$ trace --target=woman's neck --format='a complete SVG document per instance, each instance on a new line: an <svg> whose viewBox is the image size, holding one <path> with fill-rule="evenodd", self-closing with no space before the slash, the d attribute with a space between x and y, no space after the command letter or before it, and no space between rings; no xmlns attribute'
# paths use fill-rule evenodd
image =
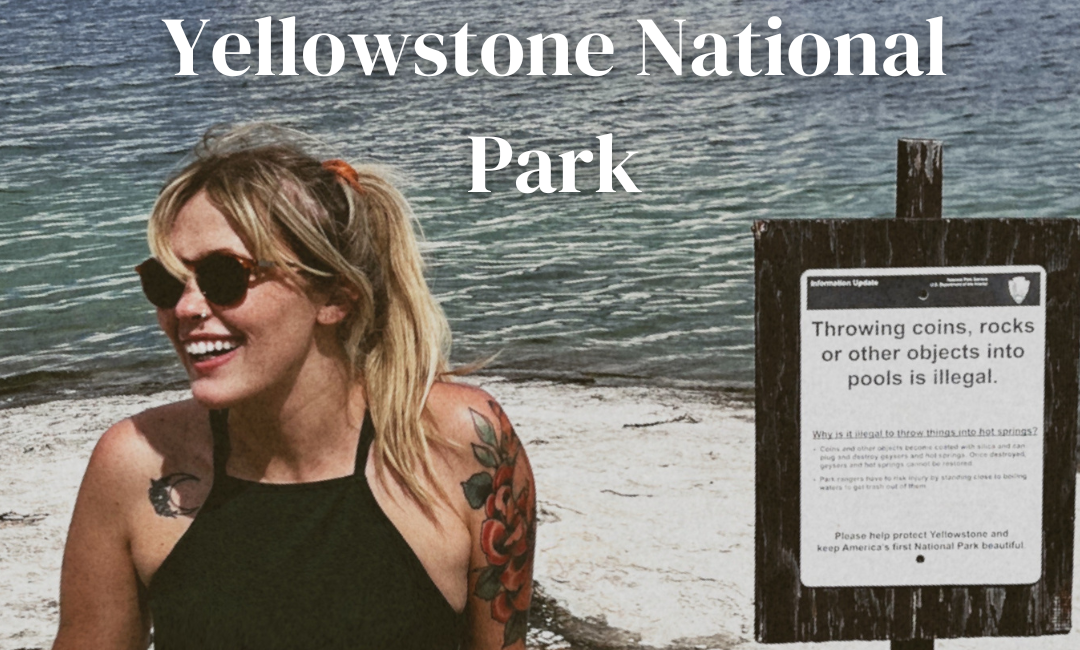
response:
<svg viewBox="0 0 1080 650"><path fill-rule="evenodd" d="M291 380L230 408L229 425L231 448L229 473L237 477L276 483L311 482L352 473L359 434L367 404L363 387L352 380L344 364L338 360L318 356L309 359Z"/></svg>

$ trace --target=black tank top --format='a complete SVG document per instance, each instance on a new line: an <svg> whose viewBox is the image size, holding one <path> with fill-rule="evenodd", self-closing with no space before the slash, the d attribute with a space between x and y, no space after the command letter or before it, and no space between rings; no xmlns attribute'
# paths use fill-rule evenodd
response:
<svg viewBox="0 0 1080 650"><path fill-rule="evenodd" d="M369 416L365 415L354 471L350 476L303 484L266 484L229 477L225 471L229 450L226 412L214 412L210 418L214 437L214 483L203 507L152 578L148 591L156 650L214 650L389 649L448 650L460 648L464 617L456 613L430 578L422 564L376 502L363 472L375 429Z"/></svg>

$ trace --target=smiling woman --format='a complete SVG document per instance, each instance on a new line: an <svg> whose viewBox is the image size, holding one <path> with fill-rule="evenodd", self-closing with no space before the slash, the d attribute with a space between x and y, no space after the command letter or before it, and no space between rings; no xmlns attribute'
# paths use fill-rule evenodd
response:
<svg viewBox="0 0 1080 650"><path fill-rule="evenodd" d="M193 399L142 413L109 428L94 451L77 501L64 558L61 589L61 623L54 648L146 648L152 625L156 648L524 648L535 536L535 496L526 455L501 407L481 390L449 383L447 325L425 282L408 204L397 190L374 171L309 157L291 134L267 125L209 133L195 150L194 159L161 191L149 224L152 257L138 267L143 288L190 378Z"/></svg>

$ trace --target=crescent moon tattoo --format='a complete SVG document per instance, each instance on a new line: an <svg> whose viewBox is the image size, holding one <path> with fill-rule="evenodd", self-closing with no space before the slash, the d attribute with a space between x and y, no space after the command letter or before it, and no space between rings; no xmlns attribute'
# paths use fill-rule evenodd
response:
<svg viewBox="0 0 1080 650"><path fill-rule="evenodd" d="M178 516L191 514L197 511L199 507L184 508L177 500L177 486L183 483L191 481L199 482L199 477L186 473L174 473L158 479L151 479L148 494L150 502L156 514L163 517L174 518Z"/></svg>

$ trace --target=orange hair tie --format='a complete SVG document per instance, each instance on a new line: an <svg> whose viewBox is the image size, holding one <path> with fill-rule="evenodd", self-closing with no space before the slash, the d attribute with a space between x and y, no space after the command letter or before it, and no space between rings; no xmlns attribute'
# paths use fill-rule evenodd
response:
<svg viewBox="0 0 1080 650"><path fill-rule="evenodd" d="M358 193L362 194L366 193L359 183L359 175L353 167L346 161L339 159L331 159L323 162L322 167L336 175Z"/></svg>

